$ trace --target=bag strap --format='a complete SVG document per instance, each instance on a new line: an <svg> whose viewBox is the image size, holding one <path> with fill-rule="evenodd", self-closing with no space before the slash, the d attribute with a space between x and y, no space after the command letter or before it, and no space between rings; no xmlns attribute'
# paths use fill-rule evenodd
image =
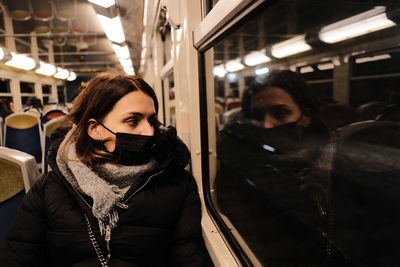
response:
<svg viewBox="0 0 400 267"><path fill-rule="evenodd" d="M91 226L88 218L86 214L84 212L85 221L90 239L93 247L96 253L102 267L109 267L107 259L106 261L101 250L97 242Z"/></svg>

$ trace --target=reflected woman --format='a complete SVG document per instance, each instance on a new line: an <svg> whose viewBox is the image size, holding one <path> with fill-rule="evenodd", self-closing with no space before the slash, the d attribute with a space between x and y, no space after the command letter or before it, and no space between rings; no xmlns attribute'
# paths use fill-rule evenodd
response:
<svg viewBox="0 0 400 267"><path fill-rule="evenodd" d="M226 215L241 234L248 238L247 242L255 252L260 249L259 254L272 266L322 266L326 265L327 204L326 199L328 185L332 151L329 145L329 131L318 118L318 101L309 87L299 75L288 70L271 72L267 80L255 83L246 90L243 96L242 109L239 119L228 124L220 133L217 144L220 167L216 181L218 204L221 212ZM255 235L254 229L262 229Z"/></svg>

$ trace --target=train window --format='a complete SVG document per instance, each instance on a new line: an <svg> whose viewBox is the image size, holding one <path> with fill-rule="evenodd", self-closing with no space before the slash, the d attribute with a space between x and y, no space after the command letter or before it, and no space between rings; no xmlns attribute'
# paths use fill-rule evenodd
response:
<svg viewBox="0 0 400 267"><path fill-rule="evenodd" d="M51 92L51 85L43 84L42 86L42 90L43 94L50 94Z"/></svg>
<svg viewBox="0 0 400 267"><path fill-rule="evenodd" d="M175 97L175 89L173 72L171 72L164 78L162 82L163 92L163 104L164 124L169 125L176 127L176 117L175 102L176 104Z"/></svg>
<svg viewBox="0 0 400 267"><path fill-rule="evenodd" d="M379 1L379 5L373 1L336 1L282 0L262 5L223 35L209 48L203 52L207 109L207 141L209 154L207 162L212 206L216 211L216 219L226 231L227 240L254 263L269 266L397 266L400 262L400 229L400 211L395 204L400 200L400 137L400 2L396 0Z"/></svg>
<svg viewBox="0 0 400 267"><path fill-rule="evenodd" d="M216 4L219 0L204 0L206 12L207 15Z"/></svg>
<svg viewBox="0 0 400 267"><path fill-rule="evenodd" d="M6 79L0 79L0 93L10 93L10 80Z"/></svg>
<svg viewBox="0 0 400 267"><path fill-rule="evenodd" d="M20 87L21 93L25 93L32 94L34 93L34 83L26 82L20 82Z"/></svg>

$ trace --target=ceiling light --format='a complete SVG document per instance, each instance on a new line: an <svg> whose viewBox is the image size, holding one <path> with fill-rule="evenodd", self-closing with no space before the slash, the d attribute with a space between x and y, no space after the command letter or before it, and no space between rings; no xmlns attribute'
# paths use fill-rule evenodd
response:
<svg viewBox="0 0 400 267"><path fill-rule="evenodd" d="M114 5L115 5L115 0L89 0L89 2L90 2L103 7L106 8L108 8Z"/></svg>
<svg viewBox="0 0 400 267"><path fill-rule="evenodd" d="M121 46L116 44L112 44L112 46L117 56L117 57L122 58L130 58L130 56L129 49L127 45Z"/></svg>
<svg viewBox="0 0 400 267"><path fill-rule="evenodd" d="M244 63L248 66L255 66L264 63L269 62L271 59L267 56L265 55L265 51L264 49L260 51L255 51L251 52L244 57Z"/></svg>
<svg viewBox="0 0 400 267"><path fill-rule="evenodd" d="M225 76L227 72L226 69L225 69L223 64L219 65L218 65L213 68L213 72L214 76L220 77L221 78Z"/></svg>
<svg viewBox="0 0 400 267"><path fill-rule="evenodd" d="M36 73L48 76L53 76L56 72L57 70L55 66L51 64L43 62L39 62L40 66L39 68L35 70Z"/></svg>
<svg viewBox="0 0 400 267"><path fill-rule="evenodd" d="M73 81L77 78L77 74L74 72L70 72L70 74L68 78L66 79L69 81Z"/></svg>
<svg viewBox="0 0 400 267"><path fill-rule="evenodd" d="M229 72L235 72L244 69L244 65L240 63L240 59L234 59L236 60L231 60L226 63L225 65L225 69Z"/></svg>
<svg viewBox="0 0 400 267"><path fill-rule="evenodd" d="M0 60L1 60L5 59L6 53L4 49L2 48L0 48Z"/></svg>
<svg viewBox="0 0 400 267"><path fill-rule="evenodd" d="M69 71L65 69L58 67L57 68L57 73L52 76L59 79L63 79L63 80L67 79L70 75Z"/></svg>
<svg viewBox="0 0 400 267"><path fill-rule="evenodd" d="M348 18L329 25L322 28L319 33L319 37L323 42L328 43L334 43L376 31L397 25L394 22L388 19L385 12L387 8L384 6L377 6L373 9Z"/></svg>
<svg viewBox="0 0 400 267"><path fill-rule="evenodd" d="M256 69L255 71L256 75L261 75L265 74L269 72L269 68L265 67L264 68Z"/></svg>
<svg viewBox="0 0 400 267"><path fill-rule="evenodd" d="M32 58L24 55L13 53L15 52L11 52L11 56L12 56L11 60L10 60L5 63L6 65L21 69L26 70L31 70L35 68L36 66L36 61Z"/></svg>
<svg viewBox="0 0 400 267"><path fill-rule="evenodd" d="M124 68L125 73L129 75L135 75L135 71L134 71L133 67L126 67L128 68Z"/></svg>
<svg viewBox="0 0 400 267"><path fill-rule="evenodd" d="M331 62L327 63L318 64L317 67L320 70L327 70L332 69L334 68L334 64Z"/></svg>
<svg viewBox="0 0 400 267"><path fill-rule="evenodd" d="M132 63L131 59L124 59L120 58L119 60L121 65L122 65L123 68L128 68L133 67L132 64Z"/></svg>
<svg viewBox="0 0 400 267"><path fill-rule="evenodd" d="M306 43L305 39L305 35L300 35L285 41L276 44L271 47L271 53L274 57L279 58L281 58L296 54L302 52L309 50L311 50L311 46Z"/></svg>
<svg viewBox="0 0 400 267"><path fill-rule="evenodd" d="M358 64L368 62L382 60L391 58L392 57L388 54L382 54L380 55L379 55L367 57L356 58L355 62Z"/></svg>
<svg viewBox="0 0 400 267"><path fill-rule="evenodd" d="M97 15L97 16L102 27L108 39L116 43L121 43L125 41L125 38L123 28L121 22L121 20L119 16L117 16L113 18L109 18L105 16L98 14Z"/></svg>
<svg viewBox="0 0 400 267"><path fill-rule="evenodd" d="M314 69L310 66L304 66L306 67L301 67L300 69L300 73L309 73L314 71Z"/></svg>

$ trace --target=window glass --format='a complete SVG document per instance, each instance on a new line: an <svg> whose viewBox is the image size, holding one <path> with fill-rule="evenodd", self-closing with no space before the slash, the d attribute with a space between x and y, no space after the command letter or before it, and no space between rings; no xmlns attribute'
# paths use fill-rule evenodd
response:
<svg viewBox="0 0 400 267"><path fill-rule="evenodd" d="M10 80L6 79L0 79L0 93L10 93Z"/></svg>
<svg viewBox="0 0 400 267"><path fill-rule="evenodd" d="M212 200L221 220L251 260L266 266L396 266L400 264L400 215L400 210L395 203L400 202L400 131L400 2L396 0L375 2L367 1L336 1L282 0L258 9L203 54L207 97L209 173Z"/></svg>
<svg viewBox="0 0 400 267"><path fill-rule="evenodd" d="M34 91L34 83L26 82L20 82L20 87L21 93L32 93L33 95Z"/></svg>
<svg viewBox="0 0 400 267"><path fill-rule="evenodd" d="M219 0L204 0L206 11L207 15L211 10L216 4Z"/></svg>
<svg viewBox="0 0 400 267"><path fill-rule="evenodd" d="M51 92L51 85L43 84L42 86L42 90L43 94L50 94Z"/></svg>

